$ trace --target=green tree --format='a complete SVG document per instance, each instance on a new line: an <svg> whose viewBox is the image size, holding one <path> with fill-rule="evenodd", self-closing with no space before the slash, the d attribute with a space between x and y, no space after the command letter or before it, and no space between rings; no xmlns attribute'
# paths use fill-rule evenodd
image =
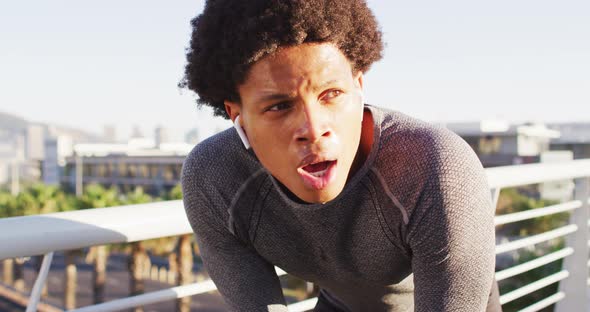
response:
<svg viewBox="0 0 590 312"><path fill-rule="evenodd" d="M183 198L181 184L178 184L170 190L167 194L166 199L169 200L178 200Z"/></svg>
<svg viewBox="0 0 590 312"><path fill-rule="evenodd" d="M508 224L497 227L497 235L510 237L536 235L548 231L567 224L569 217L569 213L563 213L550 215ZM529 188L510 188L502 190L498 201L497 214L499 215L525 211L537 208L553 205L559 203L556 201L534 198L528 194L535 193ZM524 286L549 275L558 272L562 266L562 260L559 260L500 282L500 292L503 294ZM503 305L503 310L507 312L520 310L557 292L558 282L512 302ZM534 251L523 250L519 252L518 258L515 265L527 262L551 252L561 249L564 245L564 239L556 239L545 244L537 245ZM553 307L548 307L542 311L552 311Z"/></svg>
<svg viewBox="0 0 590 312"><path fill-rule="evenodd" d="M18 216L18 209L16 197L7 191L4 190L0 192L0 218L14 217ZM14 281L14 259L4 259L3 262L3 283L7 285L13 285Z"/></svg>
<svg viewBox="0 0 590 312"><path fill-rule="evenodd" d="M1 191L0 194L0 218L3 218L19 216L16 197L11 194L10 193L5 191Z"/></svg>
<svg viewBox="0 0 590 312"><path fill-rule="evenodd" d="M567 223L569 216L568 212L521 221L516 223L512 223L498 227L498 233L507 236L524 236L538 234L545 232ZM498 201L497 214L499 215L519 212L537 208L544 207L557 204L559 202L552 200L540 199L536 199L521 193L517 188L509 188L502 191Z"/></svg>

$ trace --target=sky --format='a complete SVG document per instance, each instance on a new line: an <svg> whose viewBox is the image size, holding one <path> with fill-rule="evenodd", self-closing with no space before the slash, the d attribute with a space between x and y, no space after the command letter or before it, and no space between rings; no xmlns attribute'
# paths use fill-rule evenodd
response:
<svg viewBox="0 0 590 312"><path fill-rule="evenodd" d="M427 121L445 122L502 119L515 122L531 121L560 122L590 120L590 1L584 0L408 1L375 0L367 2L379 21L386 46L383 59L372 66L364 78L365 102L402 112ZM190 37L190 20L202 12L204 1L105 0L101 1L24 1L0 2L0 111L15 114L30 120L66 125L100 133L104 125L115 125L120 138L125 136L136 126L149 135L157 124L168 128L172 136L180 138L184 131L198 126L202 138L228 126L228 122L206 111L198 111L195 102L196 94L176 87L183 75L186 48Z"/></svg>

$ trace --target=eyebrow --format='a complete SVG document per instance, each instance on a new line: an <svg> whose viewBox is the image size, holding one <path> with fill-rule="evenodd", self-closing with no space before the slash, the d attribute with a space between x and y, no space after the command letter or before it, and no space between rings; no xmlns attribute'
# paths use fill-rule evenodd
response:
<svg viewBox="0 0 590 312"><path fill-rule="evenodd" d="M257 100L258 103L272 101L286 100L290 100L295 98L294 93L290 94L276 93L274 94L270 94L262 97ZM314 91L325 88L327 86L336 82L337 82L337 78L332 80L328 81L312 89L314 90Z"/></svg>
<svg viewBox="0 0 590 312"><path fill-rule="evenodd" d="M281 100L289 100L295 98L295 96L288 94L283 94L278 93L274 94L270 94L262 97L257 100L257 102L261 103L262 102L274 101Z"/></svg>

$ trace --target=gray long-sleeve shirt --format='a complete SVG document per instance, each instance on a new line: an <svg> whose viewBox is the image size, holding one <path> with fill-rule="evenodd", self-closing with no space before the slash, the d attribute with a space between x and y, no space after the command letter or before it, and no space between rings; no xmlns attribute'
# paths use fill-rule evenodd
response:
<svg viewBox="0 0 590 312"><path fill-rule="evenodd" d="M182 183L186 213L196 236L206 268L228 305L235 311L287 311L274 265L297 277L320 285L331 305L354 311L485 311L493 281L494 267L494 211L484 171L476 155L462 139L446 129L433 126L398 112L367 106L374 118L374 142L370 153L363 165L347 183L343 191L333 200L324 204L302 204L292 200L258 161L252 152L245 150L234 129L228 129L198 144L188 156L183 166Z"/></svg>

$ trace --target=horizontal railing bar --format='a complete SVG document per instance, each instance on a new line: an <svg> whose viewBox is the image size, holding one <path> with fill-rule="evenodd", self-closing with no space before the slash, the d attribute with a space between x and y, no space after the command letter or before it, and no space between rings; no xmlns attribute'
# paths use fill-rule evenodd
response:
<svg viewBox="0 0 590 312"><path fill-rule="evenodd" d="M565 180L590 176L590 159L581 159L560 163L543 163L496 167L486 169L486 173L489 186L493 189L499 187L503 188L562 180Z"/></svg>
<svg viewBox="0 0 590 312"><path fill-rule="evenodd" d="M69 312L83 312L116 311L133 308L133 307L166 301L204 293L215 290L217 289L212 280L207 280L207 281L186 285L174 287L166 289L120 299L72 310Z"/></svg>
<svg viewBox="0 0 590 312"><path fill-rule="evenodd" d="M288 308L289 312L303 312L313 310L316 304L318 299L316 298L310 298L312 299L308 299L289 305Z"/></svg>
<svg viewBox="0 0 590 312"><path fill-rule="evenodd" d="M503 305L524 296L549 285L555 283L568 277L570 272L563 270L559 272L543 278L527 285L510 292L501 296L500 297L500 303Z"/></svg>
<svg viewBox="0 0 590 312"><path fill-rule="evenodd" d="M167 301L189 296L193 296L211 291L218 290L212 280L208 278L208 280L192 284L179 286L143 294L114 300L107 302L72 310L69 312L89 312L112 311L116 311L133 308L133 307ZM275 269L277 276L282 276L287 274L285 271L275 266Z"/></svg>
<svg viewBox="0 0 590 312"><path fill-rule="evenodd" d="M519 311L520 312L535 312L558 302L564 298L565 298L565 293L561 292L552 295L546 298Z"/></svg>
<svg viewBox="0 0 590 312"><path fill-rule="evenodd" d="M522 273L526 272L544 265L566 257L574 253L574 248L568 247L555 252L554 252L538 258L515 266L501 271L496 272L495 277L497 281L500 281Z"/></svg>
<svg viewBox="0 0 590 312"><path fill-rule="evenodd" d="M46 254L53 251L68 250L83 248L95 245L140 241L149 239L193 233L186 216L183 205L182 200L176 200L153 203L81 210L30 216L6 218L0 219L0 228L3 232L0 236L0 259Z"/></svg>
<svg viewBox="0 0 590 312"><path fill-rule="evenodd" d="M500 254L543 242L575 232L579 228L574 224L565 226L540 234L535 235L521 239L498 245L496 247L495 254Z"/></svg>
<svg viewBox="0 0 590 312"><path fill-rule="evenodd" d="M569 202L545 207L532 209L525 211L513 213L497 216L494 219L494 224L497 226L520 221L539 217L573 210L582 207L582 202L578 200Z"/></svg>

